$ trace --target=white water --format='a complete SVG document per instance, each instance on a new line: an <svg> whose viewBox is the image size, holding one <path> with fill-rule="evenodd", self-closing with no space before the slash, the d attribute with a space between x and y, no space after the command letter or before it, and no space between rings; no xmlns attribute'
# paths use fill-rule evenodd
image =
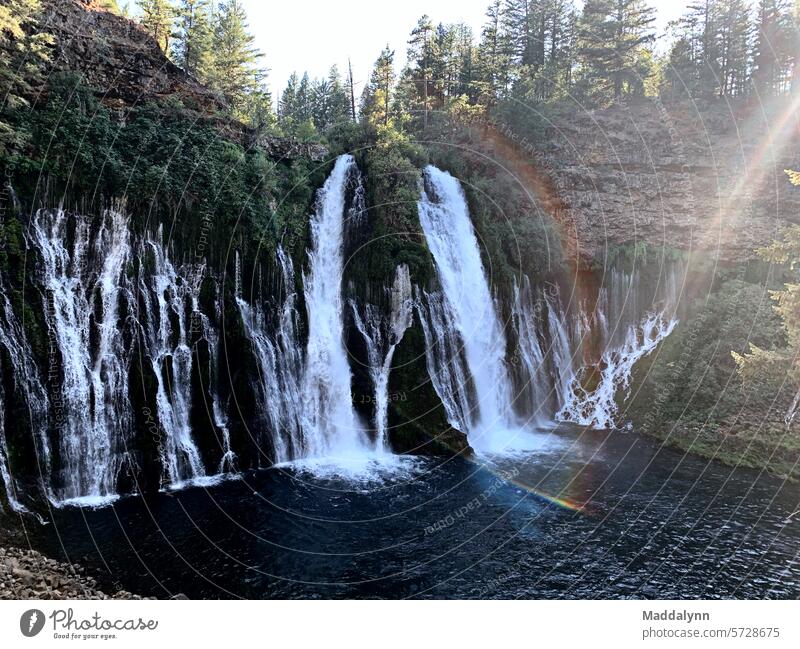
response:
<svg viewBox="0 0 800 649"><path fill-rule="evenodd" d="M551 378L547 369L546 354L539 336L540 321L536 314L546 306L543 298L536 302L533 298L531 286L528 278L524 276L522 286L514 285L514 300L512 306L512 319L517 335L517 353L511 356L521 363L525 380L523 391L528 397L526 405L529 418L534 422L542 423L550 418L549 405L551 390Z"/></svg>
<svg viewBox="0 0 800 649"><path fill-rule="evenodd" d="M280 247L277 252L277 258L281 268L285 297L275 310L278 316L275 323L270 323L259 295L252 296L252 305L242 297L240 258L236 256L236 299L246 334L253 347L259 371L258 402L261 416L270 427L276 463L289 461L301 455L303 446L301 422L301 392L300 385L303 362L297 331L296 294L294 288L294 272L291 260Z"/></svg>
<svg viewBox="0 0 800 649"><path fill-rule="evenodd" d="M351 155L343 155L338 158L331 174L318 194L315 214L311 218L311 247L308 252L309 270L303 279L308 320L308 339L302 388L303 405L304 457L363 455L369 447L365 432L353 408L351 390L351 372L343 338L343 304L342 291L345 193L350 174L355 172L355 161Z"/></svg>
<svg viewBox="0 0 800 649"><path fill-rule="evenodd" d="M178 273L166 255L161 242L162 234L160 228L156 240L144 241L142 255L151 264L152 272L140 276L140 290L145 305L144 322L144 336L157 385L156 399L159 422L164 433L164 439L160 440L160 453L164 472L161 482L166 486L173 486L197 480L206 476L198 449L193 439L190 420L191 396L191 375L194 356L189 345L187 315L191 316L199 288L199 277L188 271L191 281Z"/></svg>
<svg viewBox="0 0 800 649"><path fill-rule="evenodd" d="M43 480L42 488L45 497L52 498L50 487L51 458L49 443L46 433L48 424L48 402L47 393L41 384L31 351L24 336L23 331L13 311L5 293L0 285L0 344L4 349L10 361L15 391L18 397L25 400L37 454L38 468ZM10 507L16 511L28 511L19 500L16 483L12 477L6 435L6 395L2 381L0 381L0 473ZM0 356L0 376L2 376L2 360Z"/></svg>
<svg viewBox="0 0 800 649"><path fill-rule="evenodd" d="M390 311L387 318L380 309L372 304L365 305L363 318L355 301L351 301L355 324L365 341L368 355L369 371L374 391L374 413L375 443L378 450L388 450L388 412L389 398L388 389L393 357L397 346L410 326L413 318L413 298L409 270L406 264L396 267L394 280L390 293Z"/></svg>
<svg viewBox="0 0 800 649"><path fill-rule="evenodd" d="M615 397L621 390L627 399L634 366L638 361L652 352L672 331L677 324L677 320L668 318L662 313L647 314L641 323L629 326L625 342L619 347L614 347L604 351L600 365L602 369L596 386L591 392L584 389L581 382L583 370L574 377L565 402L557 414L557 419L602 429L615 428L618 406Z"/></svg>
<svg viewBox="0 0 800 649"><path fill-rule="evenodd" d="M81 498L99 501L114 496L117 473L125 460L124 441L130 435L132 417L128 394L128 371L130 356L123 343L123 326L119 321L118 308L121 300L131 301L124 273L130 254L127 220L121 212L105 211L98 233L93 237L89 218L74 217L73 245L68 249L68 217L65 212L40 210L33 217L30 229L32 240L42 257L46 306L45 316L49 331L51 364L54 357L61 357L61 375L53 374L48 378L55 396L53 400L60 448L61 476L54 491L57 501L70 501ZM93 315L97 315L95 336L92 329ZM91 269L99 265L99 271L95 274Z"/></svg>
<svg viewBox="0 0 800 649"><path fill-rule="evenodd" d="M5 435L5 411L2 405L5 400L4 389L0 381L0 476L3 482L4 492L10 506L13 511L25 511L25 507L17 500L17 489L10 473L8 458L8 448ZM0 371L3 366L0 363ZM0 510L2 510L1 504L0 502Z"/></svg>
<svg viewBox="0 0 800 649"><path fill-rule="evenodd" d="M449 174L429 165L425 170L425 181L419 205L420 220L428 246L433 254L445 304L433 306L446 319L436 327L436 335L452 336L454 329L463 344L464 359L474 386L474 397L469 412L465 412L460 399L447 408L452 423L466 426L473 447L497 449L507 443L498 433L516 433L516 419L513 409L512 388L505 361L506 339L492 299L476 236L470 220L465 196L459 182ZM465 386L452 385L439 395L444 400L456 395L463 398L469 391ZM448 381L461 380L462 372L457 369L448 376ZM440 378L434 384L441 383L443 371L439 363L433 362L434 368ZM429 326L428 349L434 343ZM456 345L450 341L451 351Z"/></svg>
<svg viewBox="0 0 800 649"><path fill-rule="evenodd" d="M556 419L601 429L614 428L617 424L620 393L623 401L628 398L633 371L637 362L654 351L658 346L674 329L678 322L675 312L678 303L680 282L683 268L679 263L666 267L653 296L645 300L639 295L640 277L638 272L627 273L617 270L610 270L606 285L600 289L596 305L592 313L584 306L575 320L575 344L579 346L595 332L600 338L602 346L601 359L594 365L573 370L572 364L564 364L561 370L562 377L570 377L563 390L560 407ZM566 338L564 316L552 321L560 339ZM590 390L585 386L589 377L595 380Z"/></svg>
<svg viewBox="0 0 800 649"><path fill-rule="evenodd" d="M235 472L236 455L232 449L227 414L220 401L219 390L219 333L210 320L200 309L199 300L199 291L195 290L191 292L193 322L199 320L202 336L208 346L209 360L208 375L203 383L204 389L211 399L211 418L216 431L221 435L220 443L222 455L218 468L219 475ZM216 309L221 312L222 306L219 302ZM198 273L199 278L202 273Z"/></svg>
<svg viewBox="0 0 800 649"><path fill-rule="evenodd" d="M469 373L463 358L463 345L460 338L450 325L452 318L448 303L440 291L428 293L423 290L417 290L416 304L426 343L426 366L434 388L443 404L449 424L458 431L467 432L473 427L474 417L472 402L474 398L474 390Z"/></svg>

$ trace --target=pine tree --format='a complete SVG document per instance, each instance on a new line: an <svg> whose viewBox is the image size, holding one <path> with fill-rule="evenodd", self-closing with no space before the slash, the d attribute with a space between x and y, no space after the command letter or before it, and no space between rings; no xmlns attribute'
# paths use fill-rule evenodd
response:
<svg viewBox="0 0 800 649"><path fill-rule="evenodd" d="M662 96L673 98L685 96L687 92L693 97L697 88L698 74L698 67L691 37L684 33L677 36L673 41L663 67L661 83L659 91Z"/></svg>
<svg viewBox="0 0 800 649"><path fill-rule="evenodd" d="M717 5L719 0L699 0L696 4L690 5L686 15L680 20L686 30L691 46L691 52L696 68L696 72L690 89L694 96L711 96L715 95L720 84L720 62L718 28L717 21L719 12Z"/></svg>
<svg viewBox="0 0 800 649"><path fill-rule="evenodd" d="M523 66L532 65L536 62L534 28L536 21L536 14L533 0L506 0L503 16L504 20L504 28L510 39L513 54L519 65Z"/></svg>
<svg viewBox="0 0 800 649"><path fill-rule="evenodd" d="M465 96L472 102L476 101L478 94L476 83L477 79L476 62L477 55L474 45L474 37L471 27L463 23L459 23L454 26L455 36L455 54L457 65L457 78L453 93L457 97Z"/></svg>
<svg viewBox="0 0 800 649"><path fill-rule="evenodd" d="M239 0L230 0L220 4L213 37L213 64L208 74L210 85L222 94L236 116L247 121L252 110L252 103L255 98L262 103L268 95L264 87L266 73L259 65L262 55L254 45L254 38L248 31L246 14Z"/></svg>
<svg viewBox="0 0 800 649"><path fill-rule="evenodd" d="M753 82L759 94L763 96L781 92L788 87L791 72L793 51L793 38L792 9L790 0L760 0L757 12L753 62Z"/></svg>
<svg viewBox="0 0 800 649"><path fill-rule="evenodd" d="M511 40L504 28L505 20L505 9L503 0L493 0L486 12L486 22L483 28L478 53L477 74L480 84L480 88L486 103L493 104L507 92L510 81L510 71L513 48Z"/></svg>
<svg viewBox="0 0 800 649"><path fill-rule="evenodd" d="M297 105L297 92L299 83L299 79L297 73L293 71L288 80L287 85L282 94L278 106L278 112L279 120L284 124L289 124L293 121Z"/></svg>
<svg viewBox="0 0 800 649"><path fill-rule="evenodd" d="M573 46L575 22L575 11L571 0L545 0L542 12L545 23L542 31L543 43L543 65L538 71L539 80L537 84L537 93L540 99L547 100L560 92L564 92L570 85L573 65Z"/></svg>
<svg viewBox="0 0 800 649"><path fill-rule="evenodd" d="M795 0L795 5L793 13L793 17L792 42L791 46L792 56L792 71L790 89L790 93L800 93L800 0Z"/></svg>
<svg viewBox="0 0 800 649"><path fill-rule="evenodd" d="M390 125L391 117L392 94L395 79L394 70L394 53L387 44L376 61L369 81L362 95L361 110L362 117L366 123L372 126L382 125L385 127Z"/></svg>
<svg viewBox="0 0 800 649"><path fill-rule="evenodd" d="M602 103L612 99L617 101L626 93L643 93L645 75L649 72L643 64L642 50L655 39L651 27L655 19L653 9L642 0L586 0L579 24L579 56L584 83L590 95Z"/></svg>
<svg viewBox="0 0 800 649"><path fill-rule="evenodd" d="M513 94L520 101L545 101L569 86L574 65L573 52L575 13L571 0L507 0L503 22L505 31L511 44L512 66L508 75L514 79Z"/></svg>
<svg viewBox="0 0 800 649"><path fill-rule="evenodd" d="M748 6L745 0L720 0L716 5L717 13L716 23L718 27L719 49L718 67L719 71L719 96L745 94L748 76L748 61L750 37L750 27Z"/></svg>
<svg viewBox="0 0 800 649"><path fill-rule="evenodd" d="M355 91L355 87L353 75L352 66L350 59L348 59L348 72L347 87L350 99L351 117L352 120L355 121L357 116L356 112Z"/></svg>
<svg viewBox="0 0 800 649"><path fill-rule="evenodd" d="M313 120L313 99L314 91L308 73L305 71L297 87L296 98L294 112L294 118L298 123Z"/></svg>
<svg viewBox="0 0 800 649"><path fill-rule="evenodd" d="M329 99L328 103L329 109L327 127L351 119L350 112L350 102L349 91L340 74L337 66L335 65L330 68L327 80L329 88Z"/></svg>
<svg viewBox="0 0 800 649"><path fill-rule="evenodd" d="M177 64L190 74L203 81L207 80L212 64L212 53L214 32L213 30L210 0L181 0L177 13L179 30L173 45L173 57Z"/></svg>
<svg viewBox="0 0 800 649"><path fill-rule="evenodd" d="M429 97L432 93L434 82L431 77L433 73L436 51L435 29L428 15L423 15L418 21L411 33L407 55L409 65L408 72L404 74L404 88L409 82L417 86L416 93L421 99L421 106L417 109L423 114L423 124L427 127L428 117L428 112L431 108ZM409 106L414 111L418 108L415 106Z"/></svg>
<svg viewBox="0 0 800 649"><path fill-rule="evenodd" d="M145 30L156 42L163 52L168 53L173 32L176 16L176 11L171 0L140 0L139 5L142 13L140 19L140 23Z"/></svg>

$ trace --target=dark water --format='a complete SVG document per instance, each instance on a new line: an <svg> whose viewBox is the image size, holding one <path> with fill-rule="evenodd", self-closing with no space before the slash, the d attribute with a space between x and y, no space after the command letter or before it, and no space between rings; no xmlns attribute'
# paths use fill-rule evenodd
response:
<svg viewBox="0 0 800 649"><path fill-rule="evenodd" d="M52 554L88 563L102 579L138 593L162 597L181 592L193 598L297 598L301 597L398 598L657 598L796 598L800 593L800 487L748 470L737 470L672 451L634 434L562 430L537 437L536 450L486 466L461 460L419 460L415 468L372 483L320 477L290 469L257 472L208 488L197 488L145 498L132 497L100 510L65 509L31 538L35 545Z"/></svg>

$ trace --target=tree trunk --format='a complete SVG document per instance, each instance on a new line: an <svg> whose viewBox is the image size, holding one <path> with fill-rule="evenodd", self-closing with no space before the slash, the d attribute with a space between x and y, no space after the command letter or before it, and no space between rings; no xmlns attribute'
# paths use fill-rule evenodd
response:
<svg viewBox="0 0 800 649"><path fill-rule="evenodd" d="M354 94L354 85L353 78L352 67L350 59L348 59L348 67L349 89L350 93L351 115L353 121L357 120L356 119L356 114Z"/></svg>

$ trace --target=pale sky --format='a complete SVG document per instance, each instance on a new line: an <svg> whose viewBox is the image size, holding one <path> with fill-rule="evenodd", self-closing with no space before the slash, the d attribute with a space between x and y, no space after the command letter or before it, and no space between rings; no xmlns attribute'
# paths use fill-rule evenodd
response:
<svg viewBox="0 0 800 649"><path fill-rule="evenodd" d="M276 101L293 71L308 71L311 78L325 76L333 63L337 64L341 72L345 74L348 57L352 59L356 90L360 94L360 84L368 78L372 65L386 43L394 50L398 70L405 62L408 35L420 16L427 13L435 23L464 22L472 26L476 36L480 34L489 0L401 0L388 2L379 0L286 0L243 0L257 45L265 55L264 62L269 69L269 86ZM661 35L668 21L681 15L688 3L682 0L649 0L658 12L657 30Z"/></svg>

